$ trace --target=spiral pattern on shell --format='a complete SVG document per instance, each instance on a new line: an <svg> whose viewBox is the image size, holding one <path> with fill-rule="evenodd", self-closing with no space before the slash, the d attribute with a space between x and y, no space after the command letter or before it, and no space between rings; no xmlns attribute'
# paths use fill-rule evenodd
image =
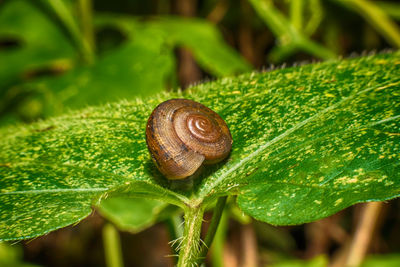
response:
<svg viewBox="0 0 400 267"><path fill-rule="evenodd" d="M231 149L232 143L232 137L226 124L222 118L215 112L203 105L194 101L186 99L172 99L162 103L155 108L148 120L146 130L146 141L151 155L159 170L169 179L183 179L194 174L197 169L203 164L209 164L218 162L227 157Z"/></svg>

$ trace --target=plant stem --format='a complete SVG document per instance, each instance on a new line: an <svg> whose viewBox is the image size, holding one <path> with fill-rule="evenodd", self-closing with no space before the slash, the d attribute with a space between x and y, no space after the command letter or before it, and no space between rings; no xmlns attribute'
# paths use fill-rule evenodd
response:
<svg viewBox="0 0 400 267"><path fill-rule="evenodd" d="M199 261L200 261L204 260L207 254L208 250L211 245L218 227L227 199L227 196L223 196L225 197L220 197L217 202L216 206L214 210L213 216L206 235L204 242L201 247L201 249L199 255Z"/></svg>
<svg viewBox="0 0 400 267"><path fill-rule="evenodd" d="M384 38L395 47L400 48L400 29L398 25L377 5L374 2L365 0L335 0L339 3L348 8L356 11L368 21L370 22L371 26L381 33Z"/></svg>
<svg viewBox="0 0 400 267"><path fill-rule="evenodd" d="M115 227L111 224L106 224L103 228L103 240L104 248L105 252L106 264L109 267L122 267L123 265L122 254L120 244L120 240L118 232Z"/></svg>
<svg viewBox="0 0 400 267"><path fill-rule="evenodd" d="M177 266L180 267L192 266L196 266L200 250L200 235L202 222L203 220L204 208L201 204L193 207L188 207L185 211L184 220L185 220L183 237L180 245L180 249L179 258Z"/></svg>
<svg viewBox="0 0 400 267"><path fill-rule="evenodd" d="M296 29L301 30L303 26L303 8L304 4L303 0L291 0L290 3L290 16L291 22L294 26Z"/></svg>
<svg viewBox="0 0 400 267"><path fill-rule="evenodd" d="M95 49L94 30L93 30L92 9L92 0L79 0L79 7L80 15L81 27L83 36L86 40L92 51L96 50Z"/></svg>
<svg viewBox="0 0 400 267"><path fill-rule="evenodd" d="M324 11L321 5L321 0L310 0L308 4L309 10L311 12L310 17L304 27L303 33L307 36L311 36L317 29L323 19Z"/></svg>
<svg viewBox="0 0 400 267"><path fill-rule="evenodd" d="M222 214L218 228L211 248L212 252L211 257L212 266L217 267L223 267L224 265L224 247L226 240L229 218L227 213L226 211L222 213Z"/></svg>
<svg viewBox="0 0 400 267"><path fill-rule="evenodd" d="M250 2L260 17L279 40L282 46L291 45L315 56L321 58L325 60L328 59L335 58L335 53L331 51L327 48L313 41L306 36L291 23L282 13L281 11L274 6L272 1L268 0L250 0ZM294 50L286 50L286 52L296 51Z"/></svg>
<svg viewBox="0 0 400 267"><path fill-rule="evenodd" d="M244 225L243 226L242 224L240 233L241 235L240 240L241 238L241 246L243 250L245 252L243 256L242 263L241 263L243 267L248 267L259 266L258 261L258 255L257 250L258 252L257 241L255 231L252 223Z"/></svg>
<svg viewBox="0 0 400 267"><path fill-rule="evenodd" d="M346 262L346 266L359 266L361 263L366 253L371 241L372 236L380 211L382 207L382 202L371 202L366 204L365 204L359 224L357 225L357 229L355 235L352 240Z"/></svg>
<svg viewBox="0 0 400 267"><path fill-rule="evenodd" d="M306 38L301 38L298 42L297 44L302 50L307 52L310 54L325 60L331 59L336 57L335 53L333 52L329 49L325 47Z"/></svg>

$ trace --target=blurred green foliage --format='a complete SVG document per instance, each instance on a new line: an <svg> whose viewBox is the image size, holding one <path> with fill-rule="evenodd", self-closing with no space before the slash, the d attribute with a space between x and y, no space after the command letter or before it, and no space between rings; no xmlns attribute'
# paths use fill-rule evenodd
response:
<svg viewBox="0 0 400 267"><path fill-rule="evenodd" d="M189 47L202 66L208 71L216 76L229 75L249 70L249 66L234 50L224 43L220 34L212 24L200 20L172 18L161 19L147 23L133 17L95 16L97 29L100 33L104 27L113 27L113 31L120 31L124 36L125 42L101 54L92 64L83 64L91 61L92 55L86 55L88 50L87 45L77 45L77 32L73 23L67 23L74 17L62 15L72 6L61 1L33 3L29 1L18 0L6 2L0 10L0 37L3 43L0 52L0 60L5 63L0 65L0 92L1 96L0 111L4 123L13 114L19 118L27 121L62 113L67 108L83 107L90 104L98 104L120 99L129 99L139 95L148 95L170 88L176 88L176 62L173 50L178 46Z"/></svg>
<svg viewBox="0 0 400 267"><path fill-rule="evenodd" d="M15 245L10 245L6 243L0 243L0 265L2 266L15 267L34 267L39 265L30 264L23 261L23 251L21 246L19 245L13 244Z"/></svg>
<svg viewBox="0 0 400 267"><path fill-rule="evenodd" d="M29 122L64 112L69 109L151 94L165 90L176 90L182 82L180 71L186 66L176 49L185 48L190 52L198 67L197 74L186 70L186 79L193 83L201 79L228 76L249 71L252 63L256 68L273 63L310 59L329 59L344 53L369 49L395 48L400 46L400 30L395 20L399 19L400 4L393 1L345 0L332 0L328 1L312 0L290 1L254 0L237 2L208 0L196 2L191 11L179 6L179 2L161 1L154 3L127 2L116 0L111 6L107 1L67 0L41 1L15 0L1 2L0 10L0 125L22 121ZM240 49L241 56L235 49ZM341 14L339 19L335 13Z"/></svg>
<svg viewBox="0 0 400 267"><path fill-rule="evenodd" d="M360 267L377 267L375 266L384 267L397 267L400 262L400 254L390 254L388 255L372 255L368 256ZM322 255L314 258L310 260L284 260L278 263L270 265L273 267L325 267L329 265L327 257Z"/></svg>

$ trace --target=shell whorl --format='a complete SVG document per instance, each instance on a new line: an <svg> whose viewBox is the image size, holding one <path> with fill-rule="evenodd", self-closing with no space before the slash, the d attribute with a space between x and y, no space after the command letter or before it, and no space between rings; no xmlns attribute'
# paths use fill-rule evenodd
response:
<svg viewBox="0 0 400 267"><path fill-rule="evenodd" d="M152 113L148 121L146 129L146 139L148 147L154 161L161 172L169 179L182 179L191 175L204 163L206 164L219 162L228 156L232 145L232 140L231 135L227 126L223 119L215 112L201 104L191 100L185 99L171 99L160 104Z"/></svg>

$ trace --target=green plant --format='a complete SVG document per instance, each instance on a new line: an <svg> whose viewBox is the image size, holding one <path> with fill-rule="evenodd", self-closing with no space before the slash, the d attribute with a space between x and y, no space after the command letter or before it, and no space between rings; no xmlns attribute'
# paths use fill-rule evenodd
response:
<svg viewBox="0 0 400 267"><path fill-rule="evenodd" d="M91 206L101 206L101 202L111 197L130 197L159 200L152 205L172 204L183 209L185 221L184 233L180 240L179 266L189 266L198 262L207 249L200 241L200 231L204 211L213 207L218 202L213 220L219 220L225 196L237 196L237 203L243 212L257 219L276 225L288 225L309 222L325 217L358 202L387 200L400 195L399 133L400 107L399 52L394 52L351 59L314 64L262 73L251 73L234 78L226 78L192 87L183 93L178 92L162 93L149 98L140 98L97 107L91 107L27 126L8 127L1 129L0 173L1 177L0 208L1 240L32 238L83 219L91 212ZM221 115L230 127L234 142L232 153L226 162L206 168L190 190L183 190L164 179L151 162L144 139L145 124L152 109L162 101L176 97L191 98L208 106Z"/></svg>
<svg viewBox="0 0 400 267"><path fill-rule="evenodd" d="M227 76L250 71L251 67L236 51L226 44L216 26L201 18L187 18L165 15L160 0L158 16L149 18L127 15L93 12L91 0L34 1L14 0L0 3L0 125L9 125L21 120L29 122L44 119L31 125L6 126L0 130L0 240L13 240L37 237L59 228L76 223L90 214L93 207L119 229L137 233L161 221L169 226L173 253L180 254L179 265L199 264L204 258L215 236L213 263L221 267L221 253L227 231L228 215L246 222L253 218L276 225L288 225L314 221L359 202L391 199L400 195L399 170L399 53L395 52L316 64L261 73L249 73L235 78ZM268 52L268 60L281 61L301 51L318 58L331 59L344 50L338 34L345 31L331 15L330 6L349 10L349 14L365 19L373 29L394 47L398 47L400 31L391 18L398 19L399 5L393 2L374 2L366 0L342 1L297 0L291 1L252 0L229 6L228 20L247 3L244 25L245 32L256 33L249 25L265 24L263 28L278 39ZM162 101L175 97L191 98L212 108L227 120L234 137L233 152L225 162L206 168L198 179L181 182L168 182L154 167L145 145L144 131L147 118L154 107ZM175 55L176 49L186 49L202 71L220 80L195 86L184 92L177 90L179 60ZM119 267L122 263L118 233L110 223L102 228L107 265ZM18 249L0 244L0 263L21 263ZM199 238L204 211L214 210L204 241ZM301 266L326 266L326 258L318 257L311 261L281 262ZM205 1L223 16L228 1ZM390 261L390 259L366 259L366 266ZM369 48L366 41L358 40L359 47ZM117 36L109 39L106 33L110 31ZM185 230L182 226L182 211L185 218Z"/></svg>
<svg viewBox="0 0 400 267"><path fill-rule="evenodd" d="M0 50L0 60L6 64L0 64L0 124L5 116L12 114L21 120L30 122L36 119L64 113L68 109L77 108L140 96L148 96L166 89L177 87L176 60L174 56L174 49L187 47L204 70L217 77L242 73L251 69L250 65L225 43L214 25L201 19L166 16L147 21L132 16L118 17L112 15L100 14L94 17L94 22L88 21L87 14L84 19L89 25L84 27L85 33L79 30L68 1L41 1L37 2L18 0L6 2L0 10L0 40L5 39L17 43L16 47ZM125 42L95 54L90 32L93 27L99 32L110 28L121 35ZM88 14L86 2L81 1L81 13Z"/></svg>

